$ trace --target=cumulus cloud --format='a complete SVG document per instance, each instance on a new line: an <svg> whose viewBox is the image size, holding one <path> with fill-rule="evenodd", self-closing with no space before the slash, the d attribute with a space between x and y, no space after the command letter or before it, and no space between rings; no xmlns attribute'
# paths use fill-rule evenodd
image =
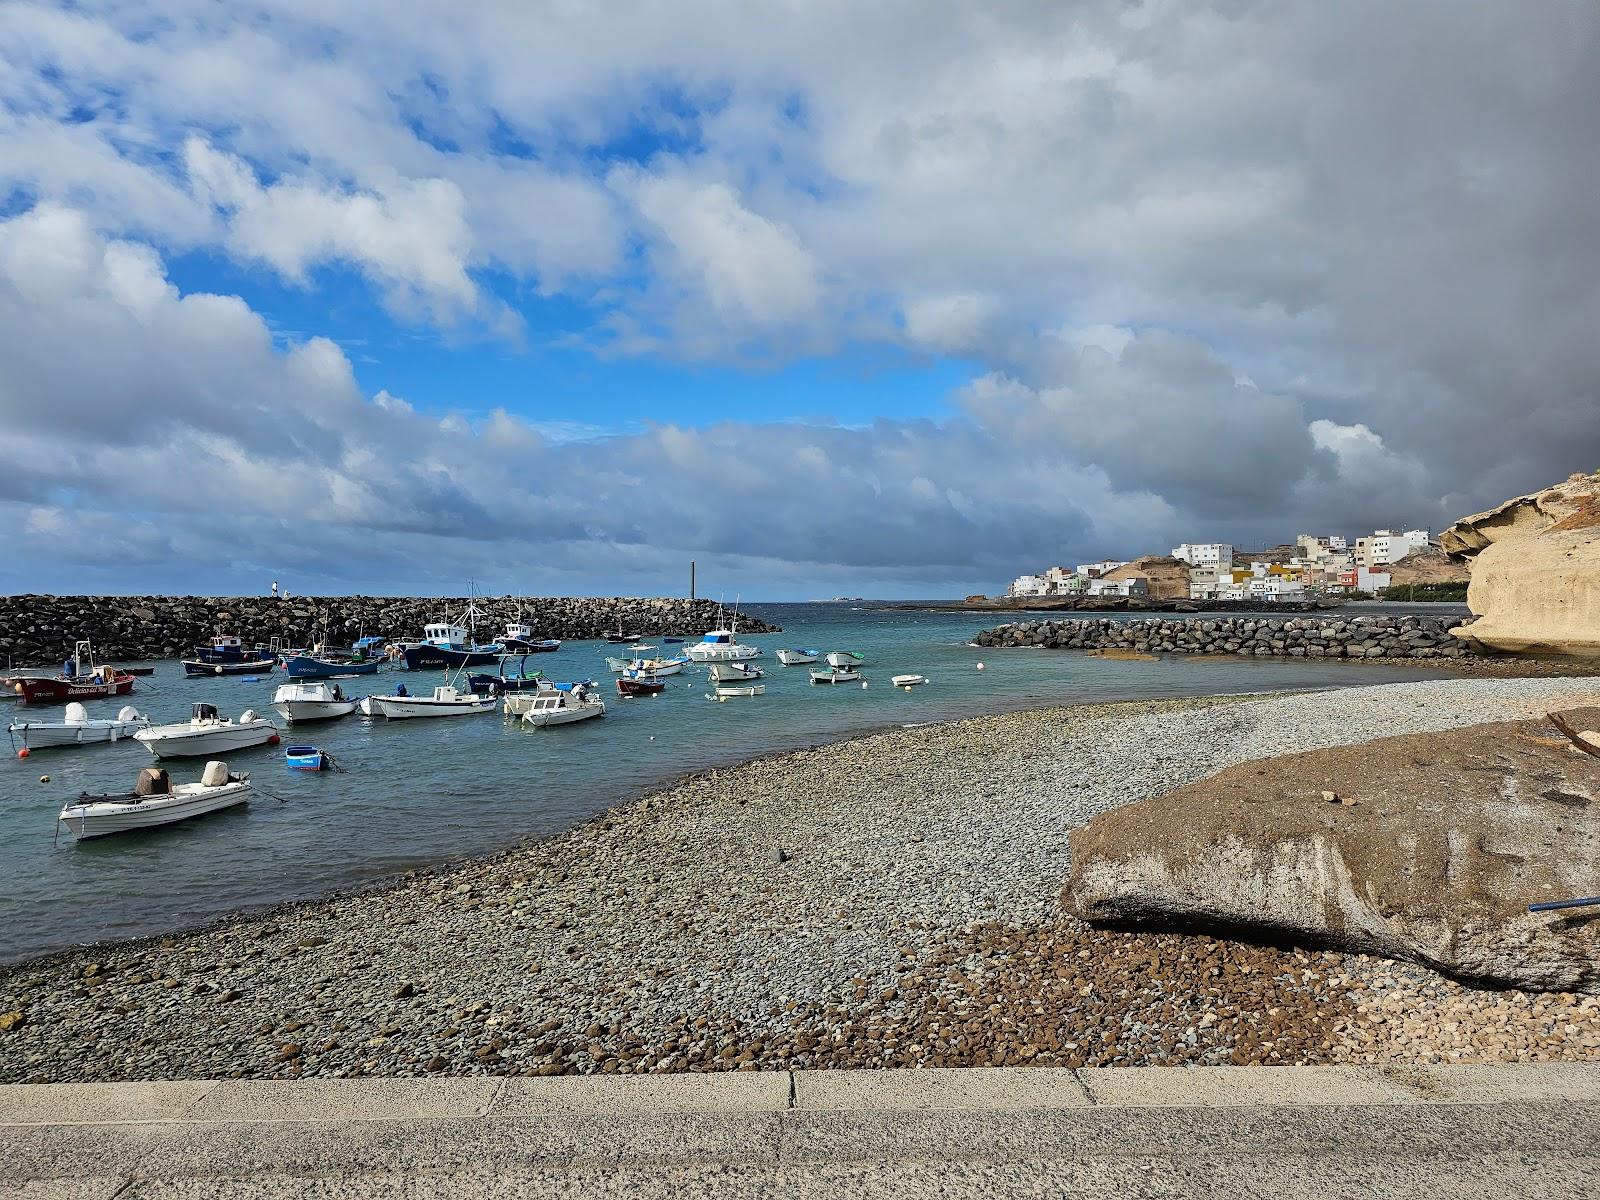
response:
<svg viewBox="0 0 1600 1200"><path fill-rule="evenodd" d="M330 533L384 527L451 546L522 537L530 498L573 564L607 543L745 554L729 511L799 545L813 572L876 561L910 579L982 582L1067 547L1112 551L1214 536L1245 542L1283 535L1285 522L1347 529L1372 518L1438 521L1600 462L1596 195L1599 12L1583 0L1553 0L1539 10L1430 4L953 6L825 4L758 10L723 0L680 6L415 6L404 22L379 20L360 2L61 6L20 0L0 8L0 192L10 197L0 260L8 466L0 496L60 510L38 458L97 465L161 442L224 463L248 485L232 499L265 522L286 520L268 482L281 467ZM223 253L309 287L330 263L358 271L378 302L416 322L512 329L527 295L566 296L594 325L565 332L605 353L765 365L863 343L977 365L949 420L850 429L760 426L760 375L753 375L750 423L707 430L669 424L599 441L567 412L442 419L406 406L404 378L369 400L330 342L280 348L259 316L236 297L178 293L162 259L197 250ZM132 500L160 513L182 500L146 480ZM837 503L785 504L784 488L815 494L820 473ZM258 432L269 425L298 455L280 464ZM510 456L534 461L550 482L532 486ZM465 453L484 455L481 478L458 469ZM230 453L269 463L260 479Z"/></svg>

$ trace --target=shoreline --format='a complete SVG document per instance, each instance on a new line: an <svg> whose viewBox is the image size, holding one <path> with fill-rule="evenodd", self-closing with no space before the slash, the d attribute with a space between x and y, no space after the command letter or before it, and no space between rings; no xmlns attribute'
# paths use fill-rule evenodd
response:
<svg viewBox="0 0 1600 1200"><path fill-rule="evenodd" d="M1576 701L1600 692L1585 681L1453 679L1237 698L1202 697L1027 710L864 736L709 770L637 798L550 839L411 873L378 886L226 917L183 933L64 950L0 968L0 1015L21 1014L1 1037L0 1075L11 1081L224 1077L697 1071L755 1067L1363 1061L1353 1029L1368 991L1388 998L1398 986L1471 1006L1489 1001L1411 965L1183 935L1094 931L1059 913L1067 832L1096 813L1204 776L1230 762L1534 712L1558 692ZM1112 1046L1034 1029L1044 1010L1058 1023L1117 1024ZM1201 1032L1183 997L1201 995L1191 971L1209 979L1221 1017ZM1570 999L1555 1011L1589 1037L1600 1001ZM1001 1017L938 1034L971 1005ZM1243 1016L1271 1008L1282 1017L1264 1025Z"/></svg>

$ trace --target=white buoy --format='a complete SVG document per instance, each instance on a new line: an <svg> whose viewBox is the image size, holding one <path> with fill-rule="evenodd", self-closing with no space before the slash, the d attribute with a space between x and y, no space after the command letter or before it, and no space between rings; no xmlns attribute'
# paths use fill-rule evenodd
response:
<svg viewBox="0 0 1600 1200"><path fill-rule="evenodd" d="M976 669L979 671L984 671L985 667L984 663L978 662L976 665Z"/></svg>
<svg viewBox="0 0 1600 1200"><path fill-rule="evenodd" d="M868 687L868 681L862 679L861 683L861 687L864 689Z"/></svg>

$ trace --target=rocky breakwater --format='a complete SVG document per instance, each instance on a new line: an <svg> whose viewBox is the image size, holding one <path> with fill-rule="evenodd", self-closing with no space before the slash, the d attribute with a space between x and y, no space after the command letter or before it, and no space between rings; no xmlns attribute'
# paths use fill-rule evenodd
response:
<svg viewBox="0 0 1600 1200"><path fill-rule="evenodd" d="M1161 928L1230 930L1406 959L1476 982L1534 990L1600 992L1600 925L1582 909L1530 912L1528 905L1600 893L1600 759L1578 749L1550 723L1533 719L1395 737L1240 764L1207 779L1097 817L1070 835L1072 868L1062 899L1069 911L1091 922ZM1576 731L1600 727L1600 708L1569 709L1564 720Z"/></svg>
<svg viewBox="0 0 1600 1200"><path fill-rule="evenodd" d="M252 645L277 638L294 645L325 641L339 645L366 634L392 639L421 637L423 624L461 614L469 601L464 598L338 596L250 597L21 595L0 597L0 664L21 665L56 662L71 654L76 639L90 638L101 661L178 656L219 633L236 634ZM673 598L513 598L477 599L479 635L487 641L500 633L505 622L519 618L533 628L536 637L568 639L598 638L622 630L628 633L693 637L727 622L727 616L714 601ZM778 627L741 613L738 629L751 633L777 632Z"/></svg>
<svg viewBox="0 0 1600 1200"><path fill-rule="evenodd" d="M1350 658L1465 658L1471 650L1450 632L1452 620L1420 616L1372 617L1253 617L1047 620L1007 624L979 633L974 641L984 647L1040 647L1053 649L1126 650L1150 653L1168 653Z"/></svg>

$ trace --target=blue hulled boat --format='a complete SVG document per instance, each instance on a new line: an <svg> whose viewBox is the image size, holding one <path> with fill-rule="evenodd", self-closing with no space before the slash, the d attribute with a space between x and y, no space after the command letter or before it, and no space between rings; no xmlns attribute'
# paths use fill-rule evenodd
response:
<svg viewBox="0 0 1600 1200"><path fill-rule="evenodd" d="M285 668L289 679L324 679L349 677L377 673L379 660L359 661L326 659L308 655L300 655L285 660Z"/></svg>

